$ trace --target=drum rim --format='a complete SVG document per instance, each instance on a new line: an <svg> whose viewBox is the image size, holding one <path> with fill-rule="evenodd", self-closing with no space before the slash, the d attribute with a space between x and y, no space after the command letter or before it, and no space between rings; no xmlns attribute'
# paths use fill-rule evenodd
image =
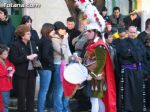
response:
<svg viewBox="0 0 150 112"><path fill-rule="evenodd" d="M79 84L86 80L86 77L88 75L88 69L83 64L80 64L80 63L72 63L70 64L65 68L65 70L64 70L64 79L70 83L72 83L72 84ZM72 79L72 77L70 77L68 78L68 75L66 74L66 70L69 69L69 67L71 67L71 66L77 66L78 65L81 66L82 68L84 68L84 72L86 72L86 73L84 73L84 75L85 76L84 79L80 80L80 81L75 81L75 79ZM68 79L72 79L72 81L68 80ZM86 74L86 75L85 75ZM71 76L71 75L70 75ZM73 76L73 75L72 75ZM81 77L80 77L81 78Z"/></svg>

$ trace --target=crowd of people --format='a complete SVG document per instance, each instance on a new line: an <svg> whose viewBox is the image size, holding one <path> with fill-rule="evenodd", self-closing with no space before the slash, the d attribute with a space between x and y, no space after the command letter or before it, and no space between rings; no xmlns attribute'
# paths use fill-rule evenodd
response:
<svg viewBox="0 0 150 112"><path fill-rule="evenodd" d="M7 10L4 8L0 8L0 83L0 112L8 112L8 110L10 99L10 91L14 88L16 89L17 103L17 112L34 112L34 104L36 81L36 76L39 75L40 79L40 84L38 96L37 108L38 112L44 112L46 107L46 102L51 103L54 112L69 112L69 101L71 96L78 101L78 108L82 108L84 104L93 112L148 112L150 108L150 54L150 19L149 17L145 23L145 31L141 32L141 21L140 17L136 11L132 11L126 18L120 14L120 7L113 7L113 14L109 16L107 14L107 8L103 6L101 14L106 23L106 29L103 33L99 31L95 24L91 23L84 14L79 18L79 28L76 28L76 22L73 17L68 17L66 21L67 27L62 21L56 21L54 24L50 23L44 23L41 29L41 38L39 38L37 31L32 28L32 20L30 16L24 15L20 24L16 29L13 26L11 20L8 16ZM75 63L82 63L88 70L88 75L83 83L85 84L83 89L77 90L83 84L75 85L71 84L64 79L62 75L62 61L65 66L68 66L75 58ZM39 59L42 66L36 68L33 62ZM70 94L63 94L68 90L65 88L73 89ZM51 101L46 101L48 96L52 95ZM12 81L16 81L14 87L12 87ZM77 56L72 54L77 53Z"/></svg>

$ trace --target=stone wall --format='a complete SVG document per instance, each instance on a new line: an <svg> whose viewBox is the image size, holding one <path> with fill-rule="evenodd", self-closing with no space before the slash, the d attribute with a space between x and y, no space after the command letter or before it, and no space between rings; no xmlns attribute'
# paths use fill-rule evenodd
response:
<svg viewBox="0 0 150 112"><path fill-rule="evenodd" d="M69 10L68 9L64 0L35 0L37 1L33 0L24 0L24 3L28 4L32 3L36 3L41 5L41 7L39 8L26 8L23 10L23 14L30 15L32 17L33 21L33 28L37 30L39 34L41 28L43 24L47 22L52 23L53 23L59 20L60 21L64 22L66 25L66 18L70 16Z"/></svg>
<svg viewBox="0 0 150 112"><path fill-rule="evenodd" d="M149 7L150 1L148 0L142 0L141 5L141 10L142 24L142 32L145 28L145 21L148 19L146 18L150 18L150 7L149 9L150 5Z"/></svg>

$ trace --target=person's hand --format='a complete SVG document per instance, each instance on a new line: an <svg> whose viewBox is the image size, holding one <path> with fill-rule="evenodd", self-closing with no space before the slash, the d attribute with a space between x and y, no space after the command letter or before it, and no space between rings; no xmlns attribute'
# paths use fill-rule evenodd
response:
<svg viewBox="0 0 150 112"><path fill-rule="evenodd" d="M35 60L33 59L37 58L38 55L36 54L30 54L32 55L28 55L27 58L29 60Z"/></svg>
<svg viewBox="0 0 150 112"><path fill-rule="evenodd" d="M34 59L32 55L28 55L27 58L29 60L33 60Z"/></svg>
<svg viewBox="0 0 150 112"><path fill-rule="evenodd" d="M76 62L81 63L82 63L82 58L78 56L78 54L77 53L73 53L73 56Z"/></svg>
<svg viewBox="0 0 150 112"><path fill-rule="evenodd" d="M63 38L68 38L68 34L65 30L63 33Z"/></svg>
<svg viewBox="0 0 150 112"><path fill-rule="evenodd" d="M33 58L37 58L38 56L38 55L34 53L33 55L32 53Z"/></svg>
<svg viewBox="0 0 150 112"><path fill-rule="evenodd" d="M13 70L13 67L8 67L7 70L9 71Z"/></svg>
<svg viewBox="0 0 150 112"><path fill-rule="evenodd" d="M102 74L98 74L96 78L98 80L102 80L104 77L104 75Z"/></svg>
<svg viewBox="0 0 150 112"><path fill-rule="evenodd" d="M81 63L82 63L82 58L80 57L76 57L75 60L76 62Z"/></svg>
<svg viewBox="0 0 150 112"><path fill-rule="evenodd" d="M90 75L88 75L86 79L87 80L89 81L92 80L92 76Z"/></svg>
<svg viewBox="0 0 150 112"><path fill-rule="evenodd" d="M8 77L12 77L15 71L16 70L12 67L9 67L7 68L8 72Z"/></svg>

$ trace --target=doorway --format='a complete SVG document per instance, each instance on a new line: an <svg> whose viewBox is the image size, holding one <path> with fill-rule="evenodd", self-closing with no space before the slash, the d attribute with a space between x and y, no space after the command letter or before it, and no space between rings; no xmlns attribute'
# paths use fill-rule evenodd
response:
<svg viewBox="0 0 150 112"><path fill-rule="evenodd" d="M9 7L11 8L6 8L8 12L8 14L11 19L14 26L16 27L20 24L22 16L22 8L16 7ZM1 6L5 7L4 4L21 4L22 2L22 0L1 0L0 3Z"/></svg>

